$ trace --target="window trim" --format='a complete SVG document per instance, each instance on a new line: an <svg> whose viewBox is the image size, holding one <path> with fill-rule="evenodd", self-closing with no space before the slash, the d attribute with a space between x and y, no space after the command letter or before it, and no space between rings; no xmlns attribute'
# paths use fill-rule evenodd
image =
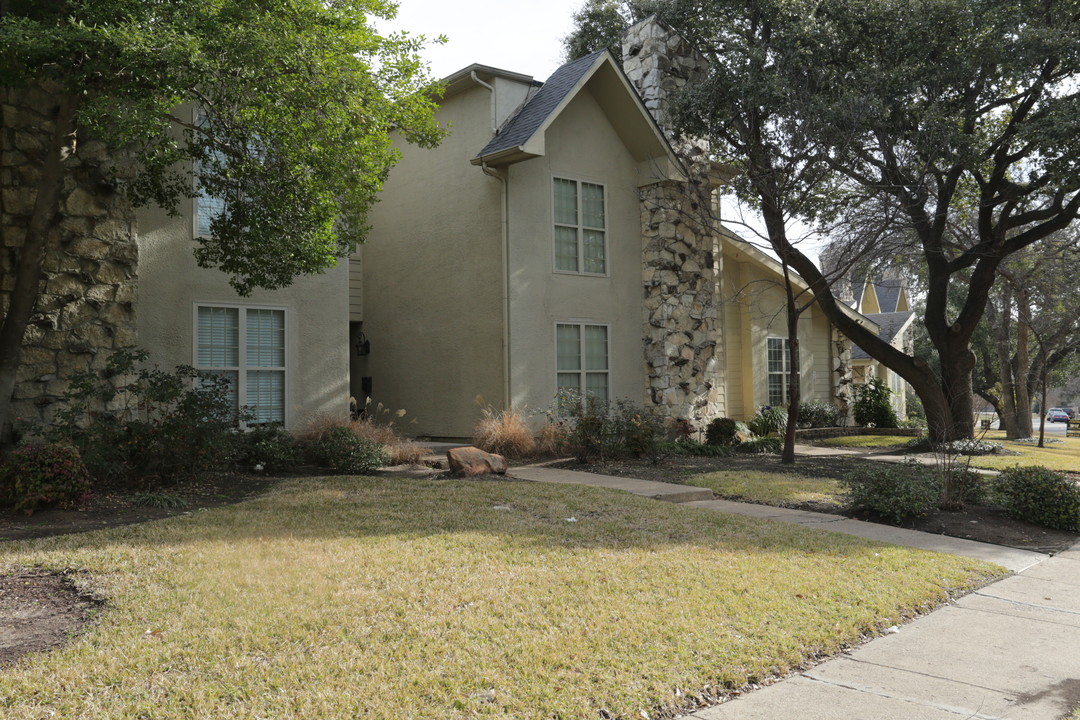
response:
<svg viewBox="0 0 1080 720"><path fill-rule="evenodd" d="M590 373L604 373L607 377L607 396L606 401L610 401L612 397L612 354L611 350L612 336L610 323L596 322L588 320L571 319L556 321L553 326L553 351L555 390L556 394L561 390L558 375L576 373L579 377L579 381L582 394L586 392L586 376ZM568 371L560 370L558 366L559 353L558 330L560 326L575 326L582 330L579 337L579 351L580 369L576 371ZM601 327L605 328L606 346L606 369L602 371L588 370L585 367L584 327Z"/></svg>
<svg viewBox="0 0 1080 720"><path fill-rule="evenodd" d="M610 233L609 195L607 183L565 175L552 174L549 182L551 202L550 206L551 254L553 272L557 274L594 277L610 277L610 267L609 237ZM577 214L577 222L574 226L577 238L578 270L559 269L558 263L556 227L571 227L556 221L556 206L555 187L558 180L575 183L578 201ZM604 228L587 227L583 225L581 216L583 207L581 189L582 183L601 187L603 195L603 209L605 224ZM604 272L600 273L588 272L584 270L584 230L601 230L604 236Z"/></svg>
<svg viewBox="0 0 1080 720"><path fill-rule="evenodd" d="M198 337L200 308L233 308L239 310L238 323L239 363L237 367L238 378L237 387L237 410L244 407L247 393L246 374L249 370L280 370L283 374L283 406L282 411L283 427L289 427L291 419L290 405L291 373L291 344L292 326L289 308L285 306L209 301L195 301L192 306L191 345L192 367L200 371L213 369L200 367L198 359L199 344ZM267 310L282 312L284 364L278 368L251 368L246 364L247 354L246 335L247 331L246 314L248 310ZM254 427L259 425L241 422L241 428Z"/></svg>
<svg viewBox="0 0 1080 720"><path fill-rule="evenodd" d="M787 407L790 403L790 380L791 358L789 338L774 336L767 336L766 340L765 385L765 396L766 404L773 407ZM783 354L783 364L787 367L782 371L774 371L770 369L770 344L772 340L780 341ZM772 375L781 375L782 401L779 405L774 404L771 397L769 380Z"/></svg>

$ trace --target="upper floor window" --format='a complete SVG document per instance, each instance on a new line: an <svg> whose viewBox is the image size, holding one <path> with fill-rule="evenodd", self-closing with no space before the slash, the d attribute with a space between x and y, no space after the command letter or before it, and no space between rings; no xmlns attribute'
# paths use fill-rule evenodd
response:
<svg viewBox="0 0 1080 720"><path fill-rule="evenodd" d="M789 375L791 366L790 348L787 338L769 337L767 341L767 373L768 405L778 407L782 407L788 404Z"/></svg>
<svg viewBox="0 0 1080 720"><path fill-rule="evenodd" d="M554 178L554 213L555 271L599 275L606 274L606 226L604 185L560 178Z"/></svg>
<svg viewBox="0 0 1080 720"><path fill-rule="evenodd" d="M196 163L195 172L196 183L194 237L208 237L212 235L211 224L214 219L225 212L225 198L218 196L211 196L203 188L199 180L200 166ZM201 111L196 113L196 125L201 128L207 125L208 121L206 115ZM223 160L224 156L219 152L214 154L216 160Z"/></svg>

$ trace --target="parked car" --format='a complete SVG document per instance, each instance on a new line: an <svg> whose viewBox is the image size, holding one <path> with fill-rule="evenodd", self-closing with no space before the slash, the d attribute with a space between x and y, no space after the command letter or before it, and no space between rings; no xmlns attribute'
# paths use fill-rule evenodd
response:
<svg viewBox="0 0 1080 720"><path fill-rule="evenodd" d="M1059 408L1050 408L1047 412L1046 417L1046 421L1051 423L1062 422L1068 422L1071 418L1066 410Z"/></svg>

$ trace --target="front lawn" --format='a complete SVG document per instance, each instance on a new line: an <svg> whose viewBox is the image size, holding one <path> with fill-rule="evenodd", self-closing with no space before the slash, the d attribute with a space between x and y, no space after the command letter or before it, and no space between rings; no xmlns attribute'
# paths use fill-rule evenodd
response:
<svg viewBox="0 0 1080 720"><path fill-rule="evenodd" d="M975 467L998 470L1020 465L1040 465L1056 471L1080 473L1080 438L1070 438L1054 437L1061 442L1048 442L1044 448L1040 448L1034 443L1024 443L1006 440L1004 431L988 431L982 439L1000 443L1008 450L1019 455L993 455L971 457L971 465Z"/></svg>
<svg viewBox="0 0 1080 720"><path fill-rule="evenodd" d="M731 470L713 472L694 476L685 480L686 484L710 489L717 495L725 498L778 506L796 506L811 503L823 506L822 510L832 507L838 510L845 506L844 492L837 479L755 471Z"/></svg>
<svg viewBox="0 0 1080 720"><path fill-rule="evenodd" d="M73 570L107 602L95 623L63 649L25 658L0 674L0 705L3 718L474 718L560 718L635 717L692 705L697 694L711 695L796 668L1001 574L1001 570L977 561L866 542L856 538L651 501L591 488L508 482L338 478L298 479L255 501L136 526L84 534L6 543L0 546L0 567Z"/></svg>

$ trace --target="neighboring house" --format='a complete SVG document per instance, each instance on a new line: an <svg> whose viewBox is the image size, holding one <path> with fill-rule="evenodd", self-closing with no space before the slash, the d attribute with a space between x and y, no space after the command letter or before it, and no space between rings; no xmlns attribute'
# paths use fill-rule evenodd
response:
<svg viewBox="0 0 1080 720"><path fill-rule="evenodd" d="M625 73L605 50L564 65L544 84L519 74L475 64L447 78L438 118L452 133L437 149L399 145L403 155L372 214L370 239L350 262L351 392L416 419L411 431L431 437L468 437L484 407L546 411L560 388L576 388L610 400L623 399L659 408L664 415L701 422L719 416L747 418L764 404L786 404L789 357L781 269L776 262L705 216L726 169L693 158L694 146L674 150L663 128L668 95L696 69L681 39L651 19L631 28L626 45ZM843 402L848 382L847 345L815 306L799 317L803 398Z"/></svg>
<svg viewBox="0 0 1080 720"><path fill-rule="evenodd" d="M906 282L890 273L881 279L859 278L852 281L849 302L853 308L873 321L880 329L878 335L896 348L911 353L914 313L909 308ZM893 405L899 418L904 419L906 415L906 381L895 372L871 357L860 347L854 345L851 352L852 374L853 382L858 384L865 383L869 377L877 377L884 381L893 393Z"/></svg>

